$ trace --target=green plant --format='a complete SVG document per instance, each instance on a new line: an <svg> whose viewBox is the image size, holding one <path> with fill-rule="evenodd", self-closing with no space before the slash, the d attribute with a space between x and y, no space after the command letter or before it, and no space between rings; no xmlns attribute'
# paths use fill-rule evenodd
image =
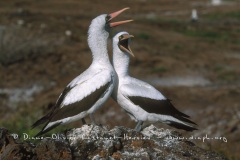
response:
<svg viewBox="0 0 240 160"><path fill-rule="evenodd" d="M167 69L163 66L156 66L158 67L154 67L152 71L155 72L159 72L163 73L167 71Z"/></svg>
<svg viewBox="0 0 240 160"><path fill-rule="evenodd" d="M148 40L150 37L150 35L146 33L140 33L136 36L142 39Z"/></svg>

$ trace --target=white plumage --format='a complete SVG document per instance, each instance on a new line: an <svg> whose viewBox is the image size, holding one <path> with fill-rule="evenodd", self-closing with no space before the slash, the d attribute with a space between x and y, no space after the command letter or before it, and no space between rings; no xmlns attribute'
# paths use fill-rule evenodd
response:
<svg viewBox="0 0 240 160"><path fill-rule="evenodd" d="M145 121L159 121L168 124L177 128L186 130L191 131L197 129L192 126L195 123L189 120L189 116L177 110L171 103L169 99L168 99L152 86L147 83L137 79L129 76L128 72L128 68L130 59L130 55L133 55L129 45L131 36L126 32L120 32L114 36L113 41L113 64L114 68L118 75L118 82L114 89L112 96L115 101L127 112L130 117L138 122L138 123L135 129L138 131L140 131L142 127L142 123Z"/></svg>
<svg viewBox="0 0 240 160"><path fill-rule="evenodd" d="M115 85L117 76L109 60L107 49L107 40L109 36L109 32L111 28L131 21L131 20L110 23L110 21L128 8L125 8L121 10L108 15L106 14L101 15L92 20L88 33L88 44L91 50L93 59L92 63L89 68L80 75L74 79L67 85L65 89L59 97L55 105L51 111L46 115L33 124L32 127L35 127L41 124L46 123L42 130L35 136L38 136L44 133L61 124L64 124L81 119L82 119L89 114L92 121L95 124L93 114L110 96L112 92Z"/></svg>

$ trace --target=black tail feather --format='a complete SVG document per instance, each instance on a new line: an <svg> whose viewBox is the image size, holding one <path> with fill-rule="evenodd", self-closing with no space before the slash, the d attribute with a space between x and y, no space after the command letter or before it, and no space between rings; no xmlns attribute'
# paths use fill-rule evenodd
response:
<svg viewBox="0 0 240 160"><path fill-rule="evenodd" d="M173 117L184 122L186 122L191 124L198 125L196 123L192 121L187 118L177 115L173 115Z"/></svg>
<svg viewBox="0 0 240 160"><path fill-rule="evenodd" d="M178 129L182 129L186 131L191 131L198 130L198 129L192 126L190 126L180 123L178 123L174 121L168 121L171 123L167 124Z"/></svg>
<svg viewBox="0 0 240 160"><path fill-rule="evenodd" d="M170 116L168 120L166 121L168 125L169 125L176 128L181 129L188 131L191 131L196 130L198 129L194 127L197 127L197 124L189 119L180 115L177 114L176 116L176 114L171 116ZM176 121L172 119L170 117L172 117L178 120ZM182 122L177 122L179 121L180 121Z"/></svg>
<svg viewBox="0 0 240 160"><path fill-rule="evenodd" d="M38 120L33 124L32 123L31 129L35 128L36 127L49 121L54 112L56 107L55 106L57 105L50 103L48 106L49 109L51 109L47 114Z"/></svg>
<svg viewBox="0 0 240 160"><path fill-rule="evenodd" d="M190 118L190 116L182 112L181 112L175 108L171 102L171 101L172 100L168 99L167 98L166 103L168 103L169 108L171 111L171 112L176 114L182 117L189 118Z"/></svg>
<svg viewBox="0 0 240 160"><path fill-rule="evenodd" d="M33 124L32 123L31 129L32 129L42 124L46 123L49 119L49 115L47 115L38 120Z"/></svg>
<svg viewBox="0 0 240 160"><path fill-rule="evenodd" d="M42 130L33 137L37 137L45 133L58 126L63 122L59 122L57 123L46 129L45 129L48 123L44 126Z"/></svg>

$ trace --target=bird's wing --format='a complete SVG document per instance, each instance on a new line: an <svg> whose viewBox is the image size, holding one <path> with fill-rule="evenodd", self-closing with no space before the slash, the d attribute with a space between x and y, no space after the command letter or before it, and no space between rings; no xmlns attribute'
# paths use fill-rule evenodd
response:
<svg viewBox="0 0 240 160"><path fill-rule="evenodd" d="M100 97L104 96L105 92L107 91L113 80L111 73L107 71L103 70L95 73L90 76L81 76L81 75L77 77L67 86L59 97L55 105L51 111L48 114L37 121L32 125L32 128L47 122L45 126L50 122L59 120L64 118L73 116L78 114L91 108L96 102Z"/></svg>
<svg viewBox="0 0 240 160"><path fill-rule="evenodd" d="M89 69L87 70L80 75L75 78L68 84L60 95L57 101L54 109L63 107L63 105L62 104L65 99L70 92L71 94L72 89L73 89L77 86L81 86L81 84L82 84L90 83L90 81L96 79L93 77L96 77L102 74L103 75L107 73L106 71L106 73L102 70L101 70L94 72L90 72L93 70L89 70Z"/></svg>
<svg viewBox="0 0 240 160"><path fill-rule="evenodd" d="M120 85L120 90L124 95L131 96L147 97L153 99L164 100L167 98L159 92L159 91L149 84L143 81L133 78L127 78L124 82L123 80L123 84Z"/></svg>
<svg viewBox="0 0 240 160"><path fill-rule="evenodd" d="M104 95L108 90L111 84L112 84L113 78L110 72L106 71L103 71L82 82L77 84L70 87L69 86L65 89L63 93L59 98L56 104L56 108L52 116L51 117L51 121L54 121L62 119L67 117L71 117L76 115L91 108L98 100L99 99L104 96Z"/></svg>
<svg viewBox="0 0 240 160"><path fill-rule="evenodd" d="M143 109L149 113L153 113L167 115L174 115L180 117L182 117L189 118L189 116L177 110L172 104L169 99L165 98L161 93L152 86L145 82L136 79L132 79L129 83L121 85L120 90L122 94L134 104L139 106Z"/></svg>

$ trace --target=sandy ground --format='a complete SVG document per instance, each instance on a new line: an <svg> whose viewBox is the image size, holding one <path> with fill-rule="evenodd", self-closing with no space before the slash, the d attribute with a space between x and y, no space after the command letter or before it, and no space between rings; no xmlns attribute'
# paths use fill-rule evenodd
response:
<svg viewBox="0 0 240 160"><path fill-rule="evenodd" d="M193 141L201 147L223 153L230 159L239 159L240 141L240 102L239 98L240 94L240 32L239 28L240 22L240 6L238 1L230 0L218 5L214 5L207 1L196 0L192 1L161 0L107 1L103 2L98 0L91 1L63 0L40 1L36 0L13 1L0 1L0 73L1 77L0 86L0 125L20 134L20 132L28 132L31 124L43 115L56 100L63 89L71 80L85 70L91 64L91 55L87 45L87 31L90 21L99 14L112 12L128 6L132 8L117 19L135 19L132 23L116 28L111 35L119 31L125 30L134 35L131 47L136 57L132 59L130 67L131 75L150 83L160 90L163 94L172 100L176 108L190 115L199 126L199 130L192 133L181 132L184 137L195 137ZM135 124L111 98L95 115L99 123L106 124L112 127L116 125L122 125L134 128ZM197 9L199 18L197 22L191 22L191 9ZM81 122L75 122L70 127L80 126ZM204 141L196 139L206 137L211 139ZM157 124L161 127L168 128L164 125ZM111 50L110 40L109 49Z"/></svg>

